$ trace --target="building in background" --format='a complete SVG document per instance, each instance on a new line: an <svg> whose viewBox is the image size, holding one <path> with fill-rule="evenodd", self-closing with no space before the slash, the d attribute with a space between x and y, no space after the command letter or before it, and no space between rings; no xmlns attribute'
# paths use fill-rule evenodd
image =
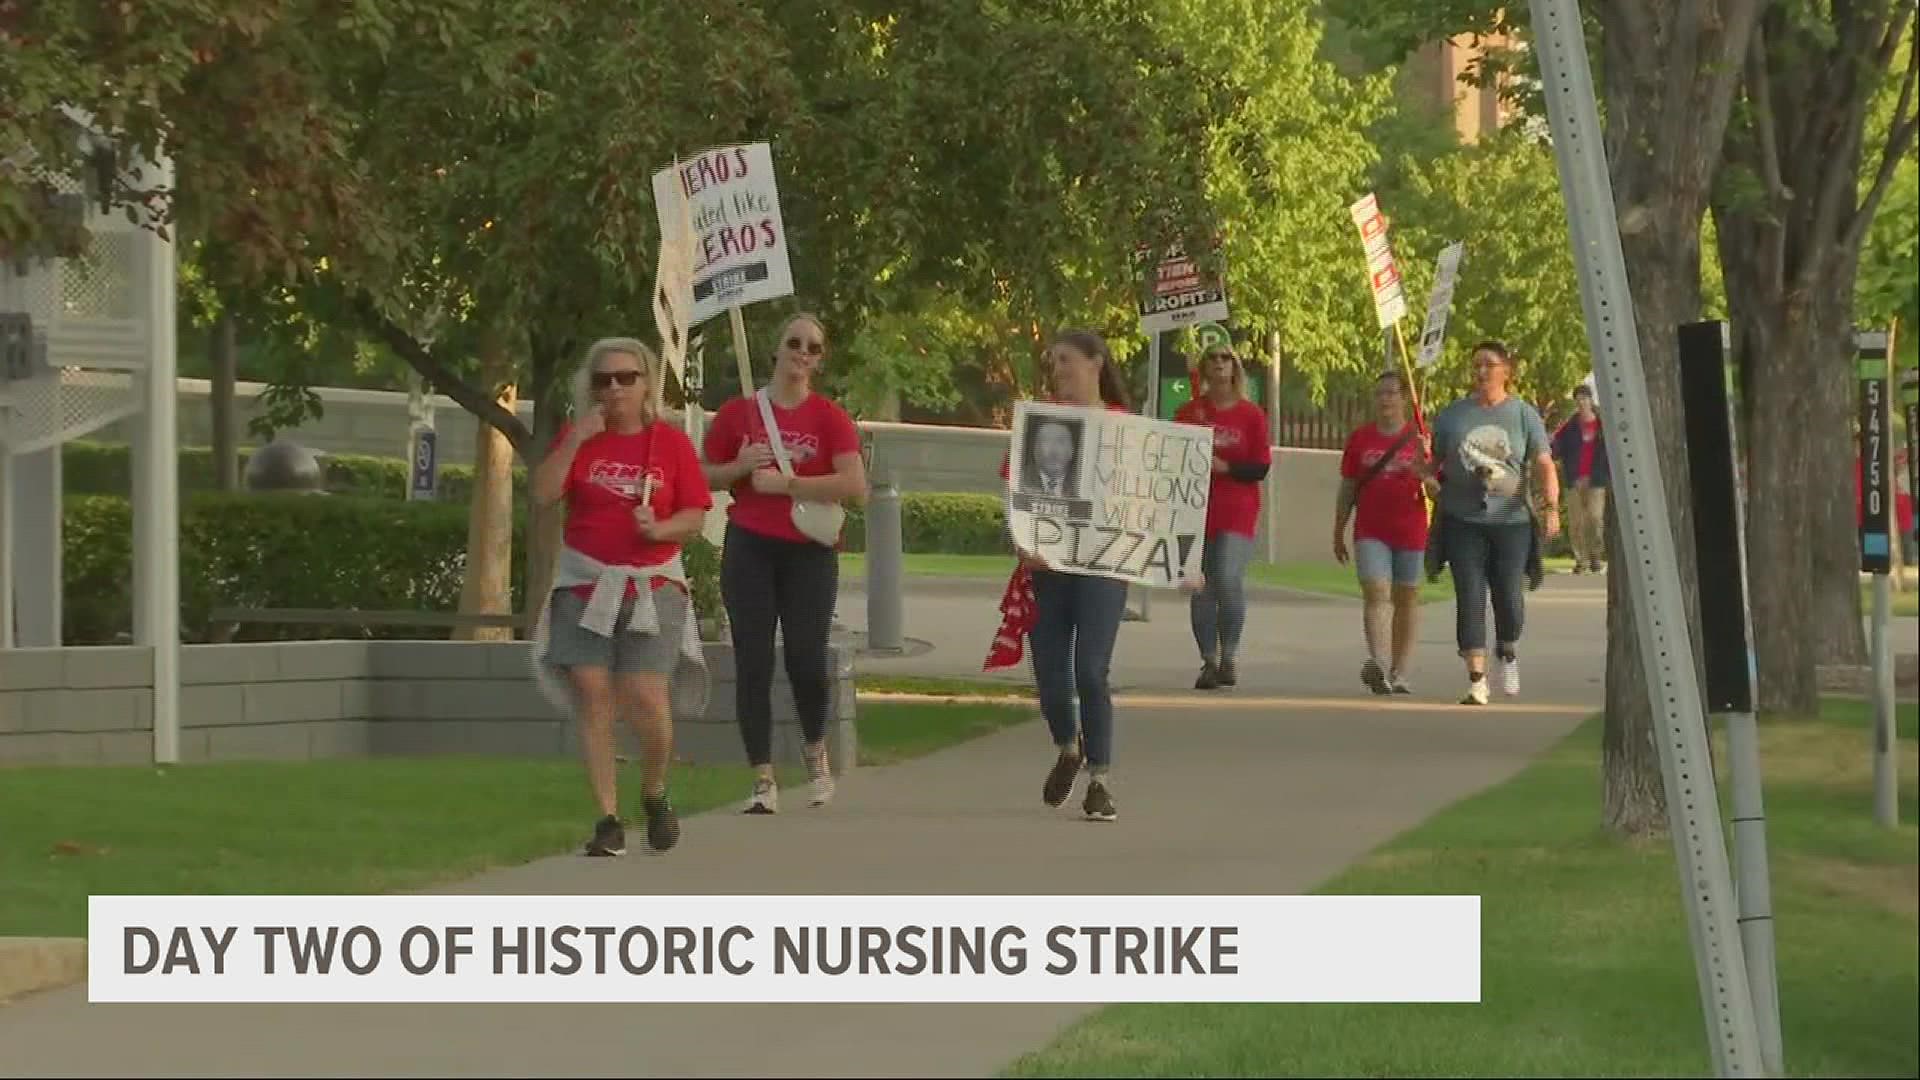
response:
<svg viewBox="0 0 1920 1080"><path fill-rule="evenodd" d="M1501 100L1499 86L1477 86L1462 79L1475 71L1478 64L1486 55L1508 49L1525 49L1525 42L1516 42L1503 35L1462 35L1424 45L1407 58L1403 71L1406 89L1438 110L1451 110L1455 129L1462 143L1474 143L1484 134L1493 133L1514 118L1514 110Z"/></svg>

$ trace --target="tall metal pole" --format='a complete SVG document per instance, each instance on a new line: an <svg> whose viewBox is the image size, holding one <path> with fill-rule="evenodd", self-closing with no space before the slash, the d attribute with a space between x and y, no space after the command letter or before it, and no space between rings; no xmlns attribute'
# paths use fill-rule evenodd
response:
<svg viewBox="0 0 1920 1080"><path fill-rule="evenodd" d="M135 524L137 548L145 553L145 579L136 586L144 599L137 631L140 643L152 648L154 762L171 764L179 760L179 678L180 644L176 342L176 250L172 242L148 233L141 238L147 250L150 275L146 308L151 327L149 359L142 383L146 450L137 482L147 493ZM171 166L158 166L162 185L172 186Z"/></svg>
<svg viewBox="0 0 1920 1080"><path fill-rule="evenodd" d="M1735 468L1739 444L1728 366L1728 323L1715 321L1680 326L1678 338L1682 398L1685 414L1699 590L1698 603L1704 645L1707 712L1718 715L1725 729L1730 760L1731 804L1740 941L1746 957L1750 991L1767 1075L1785 1076L1778 998L1761 764L1754 702L1756 670L1752 644L1749 576L1745 550L1745 502Z"/></svg>
<svg viewBox="0 0 1920 1080"><path fill-rule="evenodd" d="M1645 388L1645 378L1581 16L1575 0L1529 0L1561 185L1567 205L1572 252L1579 271L1584 312L1616 487L1614 501L1625 551L1615 566L1627 573L1664 783L1670 832L1685 903L1715 1074L1722 1077L1763 1075L1764 1064L1732 896L1731 872L1709 762L1702 706L1660 456Z"/></svg>

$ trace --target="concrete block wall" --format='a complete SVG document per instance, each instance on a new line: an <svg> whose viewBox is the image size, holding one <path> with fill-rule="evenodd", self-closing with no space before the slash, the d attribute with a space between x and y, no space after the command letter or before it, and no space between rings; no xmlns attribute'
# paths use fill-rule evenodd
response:
<svg viewBox="0 0 1920 1080"><path fill-rule="evenodd" d="M995 492L1001 490L998 469L1011 440L1006 430L864 421L859 425L872 446L875 475L889 477L905 492ZM1338 452L1279 447L1265 492L1269 512L1262 515L1256 553L1267 561L1332 560L1328 537L1338 485ZM404 393L320 387L324 415L286 434L312 449L335 453L402 457L406 453L407 403ZM442 461L470 465L474 455L476 421L448 397L432 395ZM180 379L178 421L181 445L203 446L211 444L210 384L206 380ZM239 383L235 391L237 419L243 421L257 413L262 384ZM90 436L103 441L127 442L131 427L120 422ZM717 539L724 527L724 495L709 520L708 538ZM526 398L517 403L518 416L531 425L534 403Z"/></svg>
<svg viewBox="0 0 1920 1080"><path fill-rule="evenodd" d="M186 762L307 759L418 754L577 756L578 739L562 715L547 702L529 677L529 644L512 642L384 641L373 642L303 641L183 646L181 664L181 758ZM151 651L141 646L0 650L0 764L136 764L152 761ZM743 760L734 717L733 672L729 645L709 644L710 700L705 715L676 717L676 757L691 763L731 763ZM852 766L857 745L851 654L835 648L830 748L838 768ZM774 704L776 760L801 761L797 718L782 669L776 668ZM629 755L639 751L629 728L620 735Z"/></svg>

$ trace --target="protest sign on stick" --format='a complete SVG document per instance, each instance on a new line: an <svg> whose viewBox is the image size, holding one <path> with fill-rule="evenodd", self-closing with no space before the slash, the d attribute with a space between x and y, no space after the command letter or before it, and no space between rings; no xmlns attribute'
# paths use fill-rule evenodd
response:
<svg viewBox="0 0 1920 1080"><path fill-rule="evenodd" d="M692 239L691 306L688 327L699 325L725 309L730 314L743 395L754 390L741 308L746 304L793 295L794 287L770 146L766 142L710 149L656 173L652 183L664 237L679 227L671 220L683 198Z"/></svg>
<svg viewBox="0 0 1920 1080"><path fill-rule="evenodd" d="M1435 282L1430 296L1426 321L1420 343L1417 364L1421 369L1430 368L1439 358L1464 248L1464 241L1456 241L1442 250L1437 261Z"/></svg>
<svg viewBox="0 0 1920 1080"><path fill-rule="evenodd" d="M1012 536L1020 547L1058 571L1111 578L1151 588L1176 588L1199 579L1213 460L1212 429L1123 413L1030 402L1016 404L1006 501Z"/></svg>

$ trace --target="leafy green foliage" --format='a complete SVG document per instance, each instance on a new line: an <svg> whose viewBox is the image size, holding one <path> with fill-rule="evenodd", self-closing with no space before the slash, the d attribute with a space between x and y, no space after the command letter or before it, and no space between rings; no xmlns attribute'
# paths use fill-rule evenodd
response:
<svg viewBox="0 0 1920 1080"><path fill-rule="evenodd" d="M1469 348L1478 340L1502 339L1515 351L1519 393L1536 402L1563 401L1590 368L1583 310L1568 234L1565 206L1551 147L1512 127L1424 164L1406 163L1396 243L1414 316L1409 327L1409 346L1414 346L1435 272L1434 259L1447 242L1465 241L1465 252L1441 358L1427 376L1427 393L1435 405L1465 392L1471 384Z"/></svg>
<svg viewBox="0 0 1920 1080"><path fill-rule="evenodd" d="M1004 529L1004 506L998 496L980 493L931 493L911 492L902 494L901 505L903 552L911 553L938 553L956 555L998 555L1010 552ZM844 535L847 552L865 551L866 518L864 509L850 509Z"/></svg>
<svg viewBox="0 0 1920 1080"><path fill-rule="evenodd" d="M180 534L182 621L186 641L206 640L210 611L216 607L366 609L450 612L458 609L466 558L467 510L463 504L417 503L372 497L196 492L182 500ZM131 504L124 498L99 495L69 495L65 501L63 532L65 635L68 644L111 643L131 627ZM717 551L701 538L686 544L685 556L698 616L705 621L720 616ZM435 632L418 628L304 627L242 627L241 638L415 637ZM514 610L525 609L524 582L517 562L512 583ZM524 541L524 519L516 515L515 543Z"/></svg>

